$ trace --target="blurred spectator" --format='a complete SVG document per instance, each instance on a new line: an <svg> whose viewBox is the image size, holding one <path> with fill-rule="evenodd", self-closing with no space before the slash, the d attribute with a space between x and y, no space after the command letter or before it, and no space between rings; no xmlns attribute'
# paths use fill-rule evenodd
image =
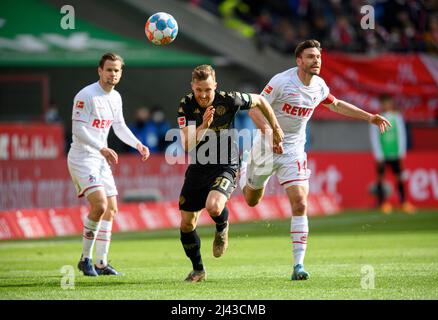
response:
<svg viewBox="0 0 438 320"><path fill-rule="evenodd" d="M389 214L392 210L392 206L390 202L386 200L387 196L387 192L385 192L384 181L385 170L389 165L396 178L396 182L401 208L405 213L412 213L416 210L407 200L405 194L405 189L402 176L403 170L403 161L406 155L407 143L407 139L405 123L401 113L395 109L394 99L388 95L383 95L379 98L381 114L389 120L392 126L385 133L381 134L376 126L370 125L370 134L373 153L376 160L377 177L376 192L378 204L381 210L385 214Z"/></svg>
<svg viewBox="0 0 438 320"><path fill-rule="evenodd" d="M44 115L44 121L47 123L58 123L62 121L62 120L59 114L59 109L57 104L55 101L51 101L49 107Z"/></svg>
<svg viewBox="0 0 438 320"><path fill-rule="evenodd" d="M133 134L140 140L142 144L146 145L149 149L151 153L155 153L159 152L159 140L158 129L156 124L151 118L149 109L145 107L141 107L136 110L136 113L134 123L130 124L129 127ZM131 152L136 152L136 150L132 149Z"/></svg>
<svg viewBox="0 0 438 320"><path fill-rule="evenodd" d="M375 53L385 51L415 52L420 51L438 52L438 24L437 20L438 0L374 0L370 1L360 0L332 0L328 1L312 0L273 0L269 1L253 0L187 0L194 4L206 8L217 7L226 25L237 30L247 37L254 37L257 45L261 49L270 46L286 54L290 54L293 47L303 38L315 38L322 42L323 47L343 51ZM363 5L373 5L375 17L375 29L362 29L360 22L364 15L360 12Z"/></svg>
<svg viewBox="0 0 438 320"><path fill-rule="evenodd" d="M154 123L156 127L156 131L158 138L158 146L157 148L159 152L165 152L166 148L169 143L165 139L166 134L167 132L171 127L168 121L166 121L164 111L159 107L153 109L151 117L153 122Z"/></svg>
<svg viewBox="0 0 438 320"><path fill-rule="evenodd" d="M425 35L425 46L426 50L433 53L438 54L438 14L435 14L430 17L429 23L429 27Z"/></svg>

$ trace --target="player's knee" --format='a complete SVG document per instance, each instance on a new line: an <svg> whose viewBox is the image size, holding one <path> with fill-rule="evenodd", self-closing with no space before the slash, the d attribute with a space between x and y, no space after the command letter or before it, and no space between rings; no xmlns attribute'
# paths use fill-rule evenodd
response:
<svg viewBox="0 0 438 320"><path fill-rule="evenodd" d="M207 203L206 208L210 216L214 217L219 216L222 210L222 209L218 202L210 202L212 203Z"/></svg>
<svg viewBox="0 0 438 320"><path fill-rule="evenodd" d="M193 221L181 221L181 223L180 228L182 232L187 233L192 231L195 230L196 226L196 223Z"/></svg>
<svg viewBox="0 0 438 320"><path fill-rule="evenodd" d="M306 201L302 200L303 201L298 201L294 203L292 207L293 209L293 214L296 215L302 215L306 214L307 209L307 205Z"/></svg>
<svg viewBox="0 0 438 320"><path fill-rule="evenodd" d="M107 210L107 212L108 214L111 219L114 219L116 214L118 211L118 209L116 208L111 208Z"/></svg>
<svg viewBox="0 0 438 320"><path fill-rule="evenodd" d="M108 204L106 200L98 200L100 201L95 201L95 202L91 204L92 208L92 211L96 213L96 214L100 216L104 214L106 212Z"/></svg>
<svg viewBox="0 0 438 320"><path fill-rule="evenodd" d="M260 202L260 198L256 197L249 196L245 196L245 200L248 205L248 206L253 207L254 207Z"/></svg>
<svg viewBox="0 0 438 320"><path fill-rule="evenodd" d="M247 189L246 187L244 190L244 196L245 200L248 205L248 206L253 207L257 205L260 201L261 197L261 195L257 194L255 194Z"/></svg>

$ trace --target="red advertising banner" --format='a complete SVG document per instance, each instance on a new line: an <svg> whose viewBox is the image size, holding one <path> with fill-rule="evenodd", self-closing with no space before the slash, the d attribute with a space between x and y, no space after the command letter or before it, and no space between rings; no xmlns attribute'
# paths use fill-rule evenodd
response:
<svg viewBox="0 0 438 320"><path fill-rule="evenodd" d="M0 212L0 240L31 238L54 237L82 234L83 220L88 214L88 209L84 206L67 208L39 209L28 209ZM180 214L177 201L172 202L165 202L126 204L121 204L113 225L113 232L121 232L151 230L169 228L180 228ZM228 204L230 214L229 218L232 223L259 220L290 218L291 212L289 201L285 195L266 197L260 205L254 208L248 207L242 197L233 197ZM336 214L340 210L333 196L321 194L317 196L310 196L309 216ZM213 224L213 220L209 216L205 209L200 216L198 224L202 225Z"/></svg>
<svg viewBox="0 0 438 320"><path fill-rule="evenodd" d="M25 124L13 123L7 124L0 124L0 161L21 160L58 159L64 156L64 130L62 124L47 124L27 123Z"/></svg>
<svg viewBox="0 0 438 320"><path fill-rule="evenodd" d="M321 74L335 97L352 103L371 112L378 112L378 96L384 92L393 95L397 105L404 113L407 120L412 121L429 121L437 117L438 113L438 58L432 56L413 54L384 54L374 57L358 56L340 53L323 53L323 61ZM327 119L343 117L321 106L315 110L315 117Z"/></svg>
<svg viewBox="0 0 438 320"><path fill-rule="evenodd" d="M68 207L88 204L84 198L78 199L68 172L66 158L55 160L25 160L0 162L0 211L22 209ZM312 171L310 182L310 193L315 194L325 193L334 195L342 208L370 208L376 203L371 191L376 178L375 162L370 153L325 153L309 153L308 166ZM129 194L142 194L151 193L160 201L174 201L179 198L179 193L183 183L186 165L168 164L163 155L154 155L146 162L141 162L140 157L133 155L121 155L119 159L119 164L113 167L120 203ZM405 162L405 181L407 197L418 207L438 207L438 152L409 152ZM274 176L267 185L266 195L283 194L283 189L278 183ZM233 197L241 194L240 189L236 188Z"/></svg>

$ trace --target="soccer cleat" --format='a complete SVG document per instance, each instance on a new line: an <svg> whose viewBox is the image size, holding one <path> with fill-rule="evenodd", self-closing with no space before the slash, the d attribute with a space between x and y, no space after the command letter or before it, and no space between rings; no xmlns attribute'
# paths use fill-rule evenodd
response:
<svg viewBox="0 0 438 320"><path fill-rule="evenodd" d="M383 214L389 214L391 213L393 209L391 203L387 202L386 202L381 205L380 209Z"/></svg>
<svg viewBox="0 0 438 320"><path fill-rule="evenodd" d="M99 266L95 266L95 269L98 275L109 275L122 276L123 274L117 271L109 264L102 268L97 267Z"/></svg>
<svg viewBox="0 0 438 320"><path fill-rule="evenodd" d="M78 268L81 272L82 271L85 276L98 276L98 274L95 269L92 262L92 259L88 258L83 259L85 260L80 260L78 264Z"/></svg>
<svg viewBox="0 0 438 320"><path fill-rule="evenodd" d="M309 279L310 276L309 273L304 270L304 266L302 264L298 264L294 266L294 270L291 277L291 280L305 280Z"/></svg>
<svg viewBox="0 0 438 320"><path fill-rule="evenodd" d="M222 256L227 249L228 245L228 237L229 223L227 220L226 225L226 227L220 232L216 231L214 240L213 245L213 256L217 258Z"/></svg>
<svg viewBox="0 0 438 320"><path fill-rule="evenodd" d="M406 201L402 204L401 209L404 213L409 214L414 214L416 212L416 208L410 203Z"/></svg>
<svg viewBox="0 0 438 320"><path fill-rule="evenodd" d="M206 274L205 270L192 270L188 275L184 281L193 283L194 282L200 282L206 280Z"/></svg>

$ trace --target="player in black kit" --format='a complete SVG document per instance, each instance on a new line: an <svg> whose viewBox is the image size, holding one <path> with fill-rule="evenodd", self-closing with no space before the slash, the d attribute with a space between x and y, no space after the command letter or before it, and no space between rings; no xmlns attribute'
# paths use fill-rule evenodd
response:
<svg viewBox="0 0 438 320"><path fill-rule="evenodd" d="M216 230L213 245L213 256L220 257L228 247L228 209L224 206L235 188L236 176L239 165L239 157L236 133L233 129L234 117L239 110L249 110L254 116L267 119L272 130L272 135L274 150L281 150L281 142L284 136L271 107L265 98L257 94L216 91L217 86L214 69L208 65L202 65L195 68L192 73L192 92L181 100L178 111L178 122L185 151L191 154L191 162L185 174L185 180L180 194L179 207L181 214L181 241L186 254L191 260L193 269L184 281L191 282L198 282L206 279L206 273L202 262L200 250L201 242L196 230L197 220L202 209L206 208L209 214L216 224Z"/></svg>

